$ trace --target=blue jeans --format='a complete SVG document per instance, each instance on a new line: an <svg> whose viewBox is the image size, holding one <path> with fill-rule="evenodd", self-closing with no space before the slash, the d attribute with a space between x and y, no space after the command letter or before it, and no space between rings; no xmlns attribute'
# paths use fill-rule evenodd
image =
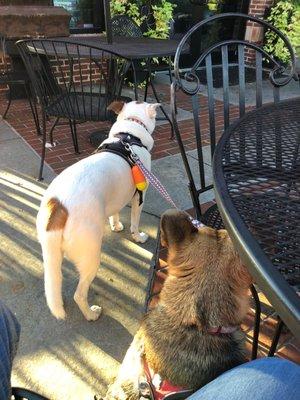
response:
<svg viewBox="0 0 300 400"><path fill-rule="evenodd" d="M226 372L190 396L188 400L296 400L300 399L300 366L284 359L274 358L263 358L241 365Z"/></svg>
<svg viewBox="0 0 300 400"><path fill-rule="evenodd" d="M10 387L11 371L13 358L16 352L19 339L20 331L20 326L16 318L8 308L0 301L0 399L3 400L9 399L11 390Z"/></svg>

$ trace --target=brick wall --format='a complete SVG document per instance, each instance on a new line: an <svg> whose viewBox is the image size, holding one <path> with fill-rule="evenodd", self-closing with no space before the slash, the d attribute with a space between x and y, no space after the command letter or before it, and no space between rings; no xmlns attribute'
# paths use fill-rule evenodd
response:
<svg viewBox="0 0 300 400"><path fill-rule="evenodd" d="M90 65L88 61L81 60L80 66L81 70L81 76L79 70L79 64L73 64L73 81L76 83L90 83L90 74L91 72L91 81L95 84L99 83L103 78L100 77L99 70L98 66L96 64L92 65L90 72ZM67 59L60 59L60 65L53 65L53 72L57 79L59 84L63 84L67 82L70 76L70 68L69 63ZM5 63L3 58L0 53L0 74L4 69ZM4 85L0 85L0 94L6 91L7 87ZM9 67L10 63L10 59L8 56L6 59L7 66ZM102 71L105 75L105 66L103 71ZM62 73L64 74L64 78L61 77Z"/></svg>
<svg viewBox="0 0 300 400"><path fill-rule="evenodd" d="M106 65L98 66L93 62L87 59L81 59L80 64L78 63L73 64L73 71L71 71L68 59L59 59L59 66L56 60L55 63L57 65L53 65L54 70L53 71L56 77L59 84L65 84L70 77L71 72L73 76L73 82L82 84L89 83L90 81L94 84L100 83L103 79L104 75L106 75Z"/></svg>
<svg viewBox="0 0 300 400"><path fill-rule="evenodd" d="M251 0L249 6L248 14L255 17L262 18L264 17L267 8L270 8L273 4L275 0ZM256 43L260 44L262 40L263 36L263 28L257 24L248 20L246 28L245 40ZM254 61L255 55L255 51L251 49L247 48L245 52L245 59L246 63L250 64Z"/></svg>

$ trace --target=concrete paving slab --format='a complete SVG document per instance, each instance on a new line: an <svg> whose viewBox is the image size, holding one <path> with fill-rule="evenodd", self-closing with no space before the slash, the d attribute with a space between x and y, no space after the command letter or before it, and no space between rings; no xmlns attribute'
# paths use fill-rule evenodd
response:
<svg viewBox="0 0 300 400"><path fill-rule="evenodd" d="M0 116L0 143L3 143L4 141L12 139L13 140L17 138L18 136L14 130L12 129L8 129L8 124L3 120L2 120Z"/></svg>
<svg viewBox="0 0 300 400"><path fill-rule="evenodd" d="M90 303L102 305L104 311L100 319L93 323L86 321L72 299L77 283L77 274L72 264L66 261L63 265L64 285L63 290L67 314L67 321L59 322L54 319L47 308L44 297L42 264L40 247L36 239L34 223L39 201L43 190L42 186L26 177L2 171L0 175L1 196L0 201L1 247L1 297L16 315L22 326L22 331L18 354L15 360L12 384L28 387L53 399L92 399L93 393L104 393L107 385L113 378L138 326L138 321L142 318L148 267L155 244L157 218L147 216L142 221L142 228L151 235L147 245L141 246L131 242L128 227L130 209L126 208L122 214L127 229L121 234L111 233L107 225L102 252L102 260L99 271L90 291Z"/></svg>
<svg viewBox="0 0 300 400"><path fill-rule="evenodd" d="M189 111L186 110L179 107L177 109L177 122L188 120L190 120L193 118L193 114ZM161 110L159 108L158 112L156 125L159 126L167 124L169 124L169 122L165 117ZM171 108L169 104L163 103L162 102L165 111L170 118L171 118ZM154 98L149 98L147 101L152 103L156 101Z"/></svg>
<svg viewBox="0 0 300 400"><path fill-rule="evenodd" d="M40 157L16 131L10 124L2 119L0 119L0 168L11 168L29 175L37 178L40 164ZM52 169L45 163L43 176L44 178L44 182L51 182L55 175Z"/></svg>
<svg viewBox="0 0 300 400"><path fill-rule="evenodd" d="M300 90L299 83L293 80L288 84L280 88L280 99L282 100L299 97L300 95ZM269 103L274 101L273 86L268 79L262 82L262 99L263 103ZM245 102L247 106L254 106L256 103L256 82L252 83L247 83L245 91ZM229 102L234 105L239 105L239 90L238 86L231 86L229 92ZM218 88L214 90L214 95L217 100L223 101L223 88Z"/></svg>
<svg viewBox="0 0 300 400"><path fill-rule="evenodd" d="M203 155L204 164L211 167L212 163L212 161L210 149L211 149L210 145L206 146L203 146L203 152L202 157ZM186 152L189 158L193 158L196 160L200 159L199 158L198 154L197 149Z"/></svg>
<svg viewBox="0 0 300 400"><path fill-rule="evenodd" d="M288 84L280 88L280 97L282 100L291 98L300 97L300 92L299 81L291 80ZM252 106L256 104L256 82L251 83L247 82L245 88L245 98L246 106ZM269 80L263 80L262 85L262 99L263 103L268 103L274 101L273 92L273 86ZM238 85L232 85L229 89L229 100L230 104L235 105L239 105L239 89ZM167 74L157 74L155 77L156 82L168 85L169 81ZM213 88L214 98L217 100L223 101L223 88L222 87L218 88ZM207 97L207 86L203 84L200 84L199 89L199 93ZM194 88L194 84L185 81L184 86L187 88Z"/></svg>
<svg viewBox="0 0 300 400"><path fill-rule="evenodd" d="M36 174L40 158L6 122L1 121L0 128L2 139L0 150L0 238L2 246L0 252L0 296L14 312L21 323L22 331L18 353L14 363L12 383L32 389L54 400L69 399L92 399L94 393L105 393L107 385L112 381L142 317L149 263L155 248L158 223L158 218L164 210L170 207L151 187L148 192L141 221L141 228L151 236L146 245L139 245L132 242L128 229L130 222L130 208L126 207L121 214L126 230L118 234L112 233L107 225L102 251L102 261L96 278L90 290L90 302L102 305L104 311L100 319L93 323L85 321L82 315L72 299L77 283L77 274L72 264L65 259L63 266L64 284L63 291L67 314L67 321L56 321L51 315L46 305L44 297L41 251L35 234L35 218L46 184L38 182L33 178ZM153 170L171 194L178 206L184 209L192 207L189 194L186 175L180 154L153 161ZM197 169L197 151L190 151L188 155L193 170ZM50 182L56 174L46 165L45 172L46 181ZM205 151L205 159L209 164L209 147ZM207 170L207 177L211 182L211 173ZM212 194L202 201L213 198Z"/></svg>
<svg viewBox="0 0 300 400"><path fill-rule="evenodd" d="M1 143L0 160L0 297L16 315L22 326L21 338L17 355L14 362L12 384L29 388L42 394L53 400L70 399L92 399L94 393L105 393L107 386L113 379L142 317L148 275L149 263L155 248L158 223L158 218L143 213L141 220L141 228L151 236L146 244L140 245L132 242L129 231L130 208L126 207L120 214L125 226L124 232L114 233L106 226L106 233L102 249L102 261L96 278L90 290L90 302L103 306L103 314L97 322L87 322L73 301L73 296L77 283L77 274L72 264L65 259L63 266L63 290L67 315L66 321L57 321L50 313L46 305L44 295L41 250L36 238L35 220L41 197L46 186L28 175L32 170L32 162L37 156L28 145L18 138L12 140L13 132L7 132L7 140ZM6 162L11 168L5 168Z"/></svg>

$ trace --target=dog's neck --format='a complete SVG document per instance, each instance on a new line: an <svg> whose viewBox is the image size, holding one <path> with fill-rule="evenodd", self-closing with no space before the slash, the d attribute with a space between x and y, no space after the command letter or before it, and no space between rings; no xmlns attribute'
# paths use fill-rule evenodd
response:
<svg viewBox="0 0 300 400"><path fill-rule="evenodd" d="M238 330L239 328L239 326L229 326L225 327L223 326L220 326L216 327L212 327L207 330L207 334L208 333L212 335L229 334L230 334Z"/></svg>
<svg viewBox="0 0 300 400"><path fill-rule="evenodd" d="M149 134L149 131L145 124L139 119L135 117L128 117L123 120L125 120L135 122L142 126Z"/></svg>
<svg viewBox="0 0 300 400"><path fill-rule="evenodd" d="M154 141L145 124L136 117L128 117L121 120L117 120L112 126L107 140L109 141L115 137L120 133L128 133L140 139L144 146L146 146L147 150L150 152L153 146Z"/></svg>

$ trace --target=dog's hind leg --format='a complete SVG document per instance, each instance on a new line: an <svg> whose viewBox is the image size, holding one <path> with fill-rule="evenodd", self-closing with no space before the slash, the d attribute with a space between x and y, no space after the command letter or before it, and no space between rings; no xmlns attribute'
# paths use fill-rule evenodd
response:
<svg viewBox="0 0 300 400"><path fill-rule="evenodd" d="M79 282L74 295L74 299L83 314L88 321L94 321L98 319L101 313L102 309L100 306L94 305L90 307L88 303L88 294L89 288L97 273L100 262L101 246L102 238L100 238L100 243L92 240L85 240L84 247L84 254L82 254L76 259L74 261L79 272L80 277Z"/></svg>
<svg viewBox="0 0 300 400"><path fill-rule="evenodd" d="M139 201L140 199L138 191L134 196L131 203L131 228L130 228L133 239L137 242L144 243L148 239L148 235L147 234L143 232L139 232L139 225L141 213L143 205L139 205ZM144 194L143 192L143 196L144 198Z"/></svg>
<svg viewBox="0 0 300 400"><path fill-rule="evenodd" d="M80 279L76 290L74 295L74 299L83 314L88 321L94 321L98 319L101 313L102 309L100 306L94 305L90 307L88 303L88 292L89 288L97 273L98 268L99 264L99 260L97 258L96 262L92 263L90 259L87 266L83 262L79 267L78 263L77 266L80 272ZM87 272L86 267L88 270Z"/></svg>
<svg viewBox="0 0 300 400"><path fill-rule="evenodd" d="M118 213L110 217L109 218L110 226L112 231L117 232L119 232L123 230L124 228L123 224L122 224L119 219L119 215Z"/></svg>

